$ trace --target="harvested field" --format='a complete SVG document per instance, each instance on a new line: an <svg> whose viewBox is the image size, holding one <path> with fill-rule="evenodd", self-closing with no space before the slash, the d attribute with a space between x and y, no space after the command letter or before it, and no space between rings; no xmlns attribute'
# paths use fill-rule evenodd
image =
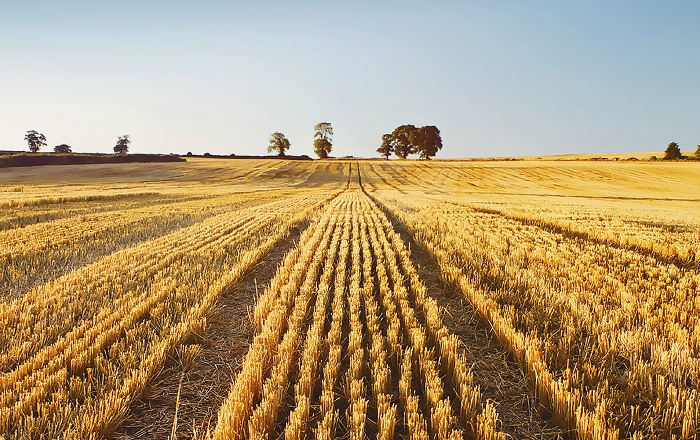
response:
<svg viewBox="0 0 700 440"><path fill-rule="evenodd" d="M700 163L366 161L192 160L186 163L67 166L11 170L0 176L0 420L0 438L359 439L690 439L699 435L700 313L696 299L700 284Z"/></svg>

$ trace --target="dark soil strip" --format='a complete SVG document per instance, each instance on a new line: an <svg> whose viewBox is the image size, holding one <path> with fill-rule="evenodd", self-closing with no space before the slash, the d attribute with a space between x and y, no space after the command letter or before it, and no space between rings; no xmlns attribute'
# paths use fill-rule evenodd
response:
<svg viewBox="0 0 700 440"><path fill-rule="evenodd" d="M563 431L545 416L547 410L539 406L532 392L528 389L526 378L517 364L494 336L487 324L480 321L477 313L470 304L461 294L457 286L448 285L441 279L439 266L426 250L415 242L407 228L397 221L390 212L375 199L411 251L411 259L428 291L441 307L443 322L451 332L459 336L463 344L467 358L472 364L475 384L480 387L483 401L491 400L497 409L502 425L501 430L517 439L561 439L566 438Z"/></svg>
<svg viewBox="0 0 700 440"><path fill-rule="evenodd" d="M180 400L177 412L177 439L202 438L208 429L213 430L216 424L218 410L228 395L232 381L240 368L254 333L249 316L257 296L268 287L286 253L296 245L302 231L309 224L303 224L292 230L289 236L274 247L261 262L249 270L242 280L220 299L214 312L208 318L205 333L178 348L165 365L163 372L146 391L143 396L132 404L130 414L114 434L113 439L169 439L175 417L177 393L180 387Z"/></svg>

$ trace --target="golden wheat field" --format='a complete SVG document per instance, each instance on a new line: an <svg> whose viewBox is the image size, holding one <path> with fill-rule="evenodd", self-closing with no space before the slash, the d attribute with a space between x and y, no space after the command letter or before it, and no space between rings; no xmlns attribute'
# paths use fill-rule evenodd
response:
<svg viewBox="0 0 700 440"><path fill-rule="evenodd" d="M519 161L513 162L194 159L181 163L58 166L6 169L0 175L0 438L5 439L432 439L690 439L700 436L700 167L699 163Z"/></svg>

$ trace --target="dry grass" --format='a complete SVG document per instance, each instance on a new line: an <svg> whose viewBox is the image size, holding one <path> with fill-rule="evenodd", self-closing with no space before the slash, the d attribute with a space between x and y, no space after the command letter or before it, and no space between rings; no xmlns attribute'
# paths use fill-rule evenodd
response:
<svg viewBox="0 0 700 440"><path fill-rule="evenodd" d="M173 204L122 210L105 209L78 219L70 217L5 231L3 271L10 286L18 285L22 277L36 281L41 265L60 256L78 268L53 275L54 279L14 295L7 293L0 309L0 320L4 329L0 346L0 431L18 438L56 437L81 438L92 435L104 435L116 426L127 411L131 402L160 371L168 354L202 326L219 296L240 278L250 265L260 260L291 227L305 220L334 193L320 190L310 194L300 193L292 199L282 192L238 193ZM81 259L79 242L95 241L95 249L124 248L97 258L92 264ZM139 233L138 225L150 222L144 234ZM18 275L15 267L27 268L26 274ZM101 198L93 202L105 204L111 198ZM182 198L192 198L192 191L186 191Z"/></svg>
<svg viewBox="0 0 700 440"><path fill-rule="evenodd" d="M461 439L465 431L483 438L506 438L498 430L497 412L482 407L479 389L473 385L468 362L460 353L459 342L442 323L437 303L429 296L412 263L407 249L387 218L364 192L350 189L336 198L317 222L301 236L303 246L290 253L269 288L258 301L254 314L258 330L227 401L222 405L213 438L266 438L281 435L291 439L304 438L309 431L321 438L348 437L355 440L369 437L392 438L396 432L414 438Z"/></svg>
<svg viewBox="0 0 700 440"><path fill-rule="evenodd" d="M578 194L579 189L571 190L572 178L562 179L558 187L550 186L551 177L536 179L542 167L559 167L539 164L536 169L503 168L492 176L497 180L475 179L475 193L459 192L448 197L436 191L421 195L415 187L408 198L402 189L378 190L377 195L437 260L444 277L457 285L519 362L540 402L550 409L556 422L580 438L695 438L698 427L698 345L694 336L699 314L694 303L700 279L697 269L698 231L696 177L681 189L676 176L658 171L689 170L688 164L664 169L665 164L654 170L642 165L629 169L620 167L616 178L610 165L577 164L573 167L561 166L560 175L567 171L579 179L583 173L598 173L602 179L577 185L591 191L585 196ZM538 194L518 194L507 182L501 186L502 195L484 190L495 188L506 171L524 188L540 187ZM670 200L653 200L659 185L655 177L677 190ZM461 179L471 168L453 170L453 179ZM416 186L431 190L424 173ZM625 187L613 202L609 195L611 189ZM649 179L649 190L641 189L641 179ZM619 207L635 204L636 210L620 211Z"/></svg>
<svg viewBox="0 0 700 440"><path fill-rule="evenodd" d="M187 163L68 166L9 170L0 177L0 410L0 438L98 438L108 436L126 418L145 389L157 396L160 381L174 384L177 412L159 419L164 432L180 433L190 419L188 372L209 356L205 342L191 343L192 335L216 331L215 305L258 262L266 258L293 226L312 221L250 310L252 339L235 377L221 406L208 409L213 424L195 426L199 438L341 438L490 439L570 436L583 439L695 438L700 421L697 385L700 381L697 292L699 285L700 176L697 163L587 162L313 161L197 159ZM409 248L413 240L421 246L427 274ZM174 378L168 378L168 359L175 359L180 369ZM558 430L538 417L548 411Z"/></svg>
<svg viewBox="0 0 700 440"><path fill-rule="evenodd" d="M179 379L184 371L184 379L180 393L179 421L177 435L178 439L199 438L197 433L204 433L215 425L218 408L227 396L231 381L239 369L253 335L252 323L248 314L258 296L268 285L284 255L298 243L299 229L293 229L292 234L280 243L246 274L244 278L218 301L212 313L208 316L204 333L199 334L180 347L168 361L162 374L131 407L130 414L112 438L121 439L135 438L146 439L156 439L165 438L170 430L175 411L175 400L179 386Z"/></svg>

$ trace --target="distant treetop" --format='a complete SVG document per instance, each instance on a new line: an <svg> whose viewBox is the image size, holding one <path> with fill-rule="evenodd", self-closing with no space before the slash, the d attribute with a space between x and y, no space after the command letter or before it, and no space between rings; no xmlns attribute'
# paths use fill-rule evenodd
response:
<svg viewBox="0 0 700 440"><path fill-rule="evenodd" d="M47 145L45 136L35 130L27 131L24 139L27 141L29 149L32 153L38 152L42 146L46 146Z"/></svg>
<svg viewBox="0 0 700 440"><path fill-rule="evenodd" d="M670 142L672 143L669 143L667 149L665 150L665 154L664 159L667 160L679 159L682 156L680 148L678 143L674 142Z"/></svg>
<svg viewBox="0 0 700 440"><path fill-rule="evenodd" d="M65 144L59 144L61 145L56 145L54 148L54 152L57 153L72 153L72 149L69 145Z"/></svg>
<svg viewBox="0 0 700 440"><path fill-rule="evenodd" d="M411 133L417 129L414 125L409 124L407 125L402 125L396 128L392 133L392 141L394 152L400 159L406 159L410 154L414 154L416 150L415 146L411 144L410 139Z"/></svg>
<svg viewBox="0 0 700 440"><path fill-rule="evenodd" d="M376 150L379 154L389 160L389 156L394 152L392 141L392 134L383 134L382 137L382 145Z"/></svg>
<svg viewBox="0 0 700 440"><path fill-rule="evenodd" d="M114 147L114 153L116 154L123 155L128 153L129 149L129 145L131 142L129 135L119 136L117 143Z"/></svg>
<svg viewBox="0 0 700 440"><path fill-rule="evenodd" d="M409 139L412 145L413 145L422 159L430 159L430 157L435 156L442 147L442 142L439 129L435 126L424 126L415 130L410 134Z"/></svg>
<svg viewBox="0 0 700 440"><path fill-rule="evenodd" d="M424 159L429 159L437 154L438 151L442 149L442 141L439 129L435 126L429 126L417 127L410 124L398 126L391 134L386 134L382 136L382 144L376 151L388 159L392 153L401 159L405 159L411 154L417 154Z"/></svg>
<svg viewBox="0 0 700 440"><path fill-rule="evenodd" d="M291 145L289 141L282 132L276 132L271 135L268 148L268 153L277 152L278 156L285 156L285 152L289 149Z"/></svg>
<svg viewBox="0 0 700 440"><path fill-rule="evenodd" d="M322 122L315 125L314 130L315 130L314 139L314 150L318 157L322 159L327 158L332 149L332 143L333 129L330 122Z"/></svg>

